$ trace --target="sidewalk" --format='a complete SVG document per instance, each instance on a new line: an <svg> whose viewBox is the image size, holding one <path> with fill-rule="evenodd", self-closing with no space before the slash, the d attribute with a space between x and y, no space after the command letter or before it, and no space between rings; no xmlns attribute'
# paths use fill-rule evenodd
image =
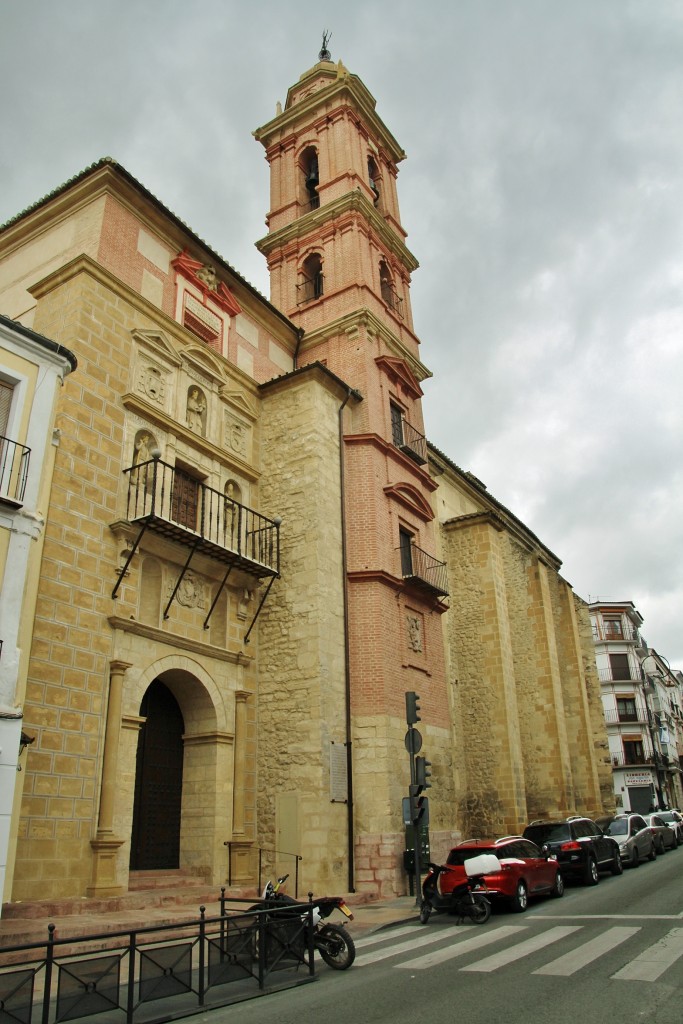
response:
<svg viewBox="0 0 683 1024"><path fill-rule="evenodd" d="M61 939L130 930L137 928L193 921L199 917L199 905L203 902L199 897L196 904L133 908L115 911L102 911L86 906L83 913L58 915L54 911L36 916L28 916L29 904L26 917L0 917L0 949L14 946L47 941L49 924L57 926L55 936ZM405 896L369 902L354 894L344 897L355 918L347 924L354 938L395 924L417 920L418 913L414 896ZM220 902L204 902L206 918L218 917L220 913ZM345 923L342 913L334 913L336 923ZM253 899L245 899L245 908Z"/></svg>

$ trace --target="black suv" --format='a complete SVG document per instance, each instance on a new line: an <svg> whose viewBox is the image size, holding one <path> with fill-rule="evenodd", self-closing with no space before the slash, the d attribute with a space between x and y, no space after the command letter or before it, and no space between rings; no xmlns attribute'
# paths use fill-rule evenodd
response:
<svg viewBox="0 0 683 1024"><path fill-rule="evenodd" d="M599 871L608 869L614 876L624 872L617 841L603 833L597 824L587 817L572 816L565 819L532 821L524 830L523 835L541 848L545 848L557 858L564 879L575 878L587 885L596 885L599 881Z"/></svg>

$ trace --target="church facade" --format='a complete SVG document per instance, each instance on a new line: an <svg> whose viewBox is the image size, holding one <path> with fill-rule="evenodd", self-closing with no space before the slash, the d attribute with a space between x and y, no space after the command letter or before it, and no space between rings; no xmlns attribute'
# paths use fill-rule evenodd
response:
<svg viewBox="0 0 683 1024"><path fill-rule="evenodd" d="M417 266L401 224L396 182L403 151L379 117L371 93L341 64L322 59L289 90L284 108L255 133L271 168L268 234L257 243L269 266L272 299L266 300L117 163L101 160L0 230L0 311L72 350L79 363L58 397L57 447L26 678L23 729L33 737L12 812L17 849L3 899L112 895L125 892L139 872L183 869L216 884L253 884L259 856L275 870L298 870L303 888L388 894L405 891L403 801L410 779L405 741L405 691L420 695L424 752L432 763L430 844L437 856L458 836L514 832L540 813L609 811L611 782L587 608L560 575L560 561L476 480L426 441L422 413L422 384L429 375L411 317L410 278Z"/></svg>

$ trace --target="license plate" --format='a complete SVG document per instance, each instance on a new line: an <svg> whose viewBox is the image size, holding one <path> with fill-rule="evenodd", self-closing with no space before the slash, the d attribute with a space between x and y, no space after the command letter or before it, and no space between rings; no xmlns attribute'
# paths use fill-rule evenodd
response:
<svg viewBox="0 0 683 1024"><path fill-rule="evenodd" d="M353 920L353 915L352 913L344 902L339 903L339 909L346 915L349 920Z"/></svg>

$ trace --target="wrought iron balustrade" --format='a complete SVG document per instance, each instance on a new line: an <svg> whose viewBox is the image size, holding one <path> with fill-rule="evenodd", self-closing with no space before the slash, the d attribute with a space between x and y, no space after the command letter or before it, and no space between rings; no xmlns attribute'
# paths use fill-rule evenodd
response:
<svg viewBox="0 0 683 1024"><path fill-rule="evenodd" d="M324 293L324 275L318 272L313 278L304 278L304 280L297 284L297 303L309 302L322 297Z"/></svg>
<svg viewBox="0 0 683 1024"><path fill-rule="evenodd" d="M592 629L594 640L615 641L622 641L631 642L640 646L641 640L639 632L632 625L615 624L601 623L594 623Z"/></svg>
<svg viewBox="0 0 683 1024"><path fill-rule="evenodd" d="M402 579L414 586L429 591L437 596L447 597L449 593L447 583L447 570L446 563L440 561L419 547L414 542L409 546L403 546L396 549L399 553Z"/></svg>
<svg viewBox="0 0 683 1024"><path fill-rule="evenodd" d="M611 753L611 757L612 767L639 766L653 766L656 762L655 754L644 751L642 752L630 752L632 753L624 752Z"/></svg>
<svg viewBox="0 0 683 1024"><path fill-rule="evenodd" d="M426 437L414 428L404 417L392 421L392 440L394 445L399 448L419 465L424 465L427 461L427 446Z"/></svg>
<svg viewBox="0 0 683 1024"><path fill-rule="evenodd" d="M220 916L207 918L201 906L198 918L179 923L155 925L125 931L57 937L55 924L49 924L46 942L3 947L0 953L0 1004L2 1020L16 1024L52 1024L72 1020L98 1020L105 1024L158 1024L315 980L312 902L301 904L302 913L281 919L260 910L244 911L244 900L229 899L221 889Z"/></svg>
<svg viewBox="0 0 683 1024"><path fill-rule="evenodd" d="M605 720L608 725L627 724L647 724L648 718L645 709L637 708L632 711L606 710L604 713Z"/></svg>
<svg viewBox="0 0 683 1024"><path fill-rule="evenodd" d="M0 498L19 503L23 502L28 474L31 450L27 446L0 435Z"/></svg>
<svg viewBox="0 0 683 1024"><path fill-rule="evenodd" d="M634 666L629 665L624 668L610 666L601 668L598 671L600 681L630 682L639 683L643 681Z"/></svg>
<svg viewBox="0 0 683 1024"><path fill-rule="evenodd" d="M403 299L398 295L394 289L386 285L382 285L381 290L381 297L386 304L400 319L404 319L403 308Z"/></svg>
<svg viewBox="0 0 683 1024"><path fill-rule="evenodd" d="M261 577L279 575L280 558L279 543L279 520L273 520L238 502L185 472L157 458L123 470L128 477L127 519L132 522L146 524L148 528L186 545L190 544L205 554Z"/></svg>

